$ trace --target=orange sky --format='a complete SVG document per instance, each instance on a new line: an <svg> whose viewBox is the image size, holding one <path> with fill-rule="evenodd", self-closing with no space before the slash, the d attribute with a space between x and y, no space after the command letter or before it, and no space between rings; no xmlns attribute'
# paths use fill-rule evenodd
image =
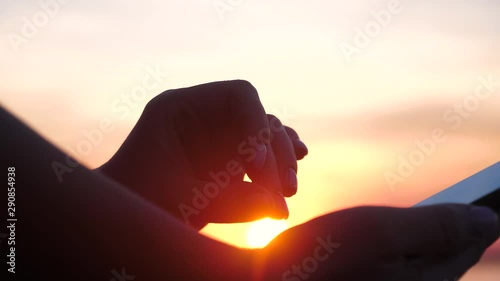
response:
<svg viewBox="0 0 500 281"><path fill-rule="evenodd" d="M340 47L342 43L354 44L356 30L365 28L374 18L373 14L387 9L389 1L263 1L244 1L220 18L210 0L124 2L115 0L101 1L72 1L59 7L58 12L26 42L16 47L11 43L12 34L23 35L24 18L29 19L44 9L33 1L0 1L0 103L10 109L47 138L91 167L101 164L113 154L131 129L148 100L165 89L183 87L210 81L240 78L250 80L258 89L266 109L297 130L310 149L310 154L299 166L299 194L288 200L291 214L288 224L292 226L319 215L349 206L374 204L409 206L500 160L500 87L497 83L490 96L477 101L477 105L457 122L456 106L472 100L482 77L500 81L500 56L497 51L500 40L500 3L492 1L462 1L442 0L400 1L401 13L391 15L391 21L348 61ZM410 176L391 188L384 175L397 169L401 157L407 157L418 148L414 143L429 138L437 127L444 132L446 139ZM113 110L113 105L130 95L132 89L140 84L151 68L168 74L124 117ZM110 118L117 128L87 155L75 155L75 147L84 137L81 131L95 129L103 118ZM246 235L250 225L210 226L203 232L235 245L247 246ZM500 257L500 244L487 255Z"/></svg>

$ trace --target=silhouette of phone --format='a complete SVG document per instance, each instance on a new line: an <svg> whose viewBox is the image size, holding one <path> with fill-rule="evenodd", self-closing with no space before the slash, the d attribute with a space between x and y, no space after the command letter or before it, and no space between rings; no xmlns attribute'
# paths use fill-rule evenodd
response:
<svg viewBox="0 0 500 281"><path fill-rule="evenodd" d="M447 203L453 203L470 204L490 207L500 213L500 162L497 163L469 177L446 189L434 195L415 205L414 207L438 204Z"/></svg>

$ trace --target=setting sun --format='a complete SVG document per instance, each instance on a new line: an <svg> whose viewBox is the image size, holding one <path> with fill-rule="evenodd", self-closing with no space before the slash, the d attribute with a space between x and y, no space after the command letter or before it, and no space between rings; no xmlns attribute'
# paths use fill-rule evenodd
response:
<svg viewBox="0 0 500 281"><path fill-rule="evenodd" d="M252 223L248 230L247 243L249 247L256 248L261 248L265 246L273 239L279 234L288 228L288 223L284 220L274 220L267 218L260 220Z"/></svg>

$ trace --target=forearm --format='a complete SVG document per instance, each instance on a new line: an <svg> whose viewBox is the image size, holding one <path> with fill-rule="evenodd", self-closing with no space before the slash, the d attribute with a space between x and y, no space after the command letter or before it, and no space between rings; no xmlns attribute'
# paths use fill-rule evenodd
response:
<svg viewBox="0 0 500 281"><path fill-rule="evenodd" d="M63 181L59 183L51 165L55 162L64 163L66 156L2 109L0 109L0 127L3 170L10 166L16 167L16 194L18 225L16 232L19 250L17 254L20 273L29 271L41 280L56 276L84 280L108 280L113 278L112 270L121 273L124 267L127 274L136 276L143 280L242 280L248 279L253 252L234 248L200 235L176 219L117 183L81 166L65 176Z"/></svg>

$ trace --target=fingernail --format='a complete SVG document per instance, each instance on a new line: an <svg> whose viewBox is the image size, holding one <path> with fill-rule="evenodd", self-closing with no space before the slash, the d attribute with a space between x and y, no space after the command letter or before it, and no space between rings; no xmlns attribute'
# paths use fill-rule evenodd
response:
<svg viewBox="0 0 500 281"><path fill-rule="evenodd" d="M264 144L262 144L257 147L256 148L256 153L255 157L252 162L253 162L254 167L258 170L262 169L266 160L267 156L267 146Z"/></svg>
<svg viewBox="0 0 500 281"><path fill-rule="evenodd" d="M297 139L294 144L295 148L295 151L297 160L300 160L304 158L308 153L308 149L306 145L301 141Z"/></svg>
<svg viewBox="0 0 500 281"><path fill-rule="evenodd" d="M479 237L477 238L483 239L493 234L498 232L499 228L499 218L497 214L491 209L487 207L476 206L469 210L475 232L474 234Z"/></svg>
<svg viewBox="0 0 500 281"><path fill-rule="evenodd" d="M294 169L290 168L285 172L284 179L284 188L287 188L288 194L293 195L297 193L298 186L297 175Z"/></svg>
<svg viewBox="0 0 500 281"><path fill-rule="evenodd" d="M289 211L284 197L283 194L282 194L278 192L274 192L273 195L274 199L274 203L275 209L280 219L281 218L287 219L289 215Z"/></svg>

